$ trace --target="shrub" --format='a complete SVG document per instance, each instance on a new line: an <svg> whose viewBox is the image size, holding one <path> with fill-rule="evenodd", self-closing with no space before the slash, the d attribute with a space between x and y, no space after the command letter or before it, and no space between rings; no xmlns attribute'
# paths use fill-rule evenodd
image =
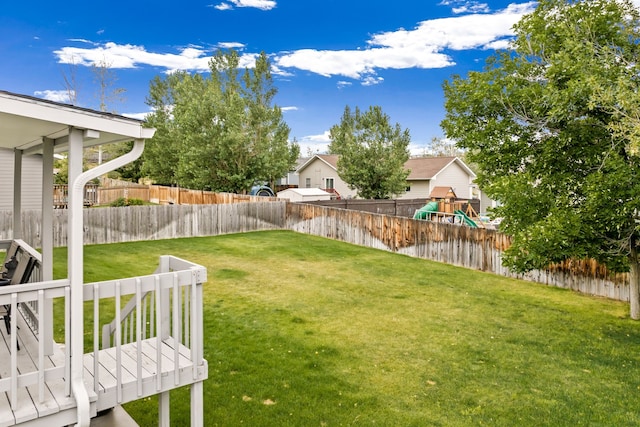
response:
<svg viewBox="0 0 640 427"><path fill-rule="evenodd" d="M121 197L110 203L109 206L114 207L132 206L137 205L143 205L144 201L140 199L134 198L130 198L132 199Z"/></svg>

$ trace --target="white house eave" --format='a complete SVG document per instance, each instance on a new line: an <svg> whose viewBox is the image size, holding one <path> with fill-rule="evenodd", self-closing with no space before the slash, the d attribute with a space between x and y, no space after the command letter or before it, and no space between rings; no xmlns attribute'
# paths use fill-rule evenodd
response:
<svg viewBox="0 0 640 427"><path fill-rule="evenodd" d="M41 145L44 137L59 141L55 144L58 152L63 145L71 127L91 131L95 137L87 138L86 146L141 139L148 139L154 136L155 129L143 127L140 120L108 113L102 113L65 104L57 103L0 91L0 121L7 125L2 128L7 132L0 136L0 146L7 148L17 148L23 150L32 149ZM20 126L22 133L18 134L11 134L12 122L17 126L26 122L30 131L24 132L24 127Z"/></svg>
<svg viewBox="0 0 640 427"><path fill-rule="evenodd" d="M332 169L336 171L336 168L320 156L318 155L314 155L314 156L300 166L296 171L297 175L298 174L306 168L313 162L317 159L321 161Z"/></svg>
<svg viewBox="0 0 640 427"><path fill-rule="evenodd" d="M472 180L476 178L476 174L462 161L459 158L455 157L435 174L433 175L432 180L435 180L439 174L450 166L451 164L456 163L467 172L471 179Z"/></svg>

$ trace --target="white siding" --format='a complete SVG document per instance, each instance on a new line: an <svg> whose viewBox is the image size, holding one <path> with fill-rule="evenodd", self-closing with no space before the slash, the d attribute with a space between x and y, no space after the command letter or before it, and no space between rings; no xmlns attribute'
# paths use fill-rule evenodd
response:
<svg viewBox="0 0 640 427"><path fill-rule="evenodd" d="M311 188L326 189L325 183L327 178L333 178L335 190L339 193L342 198L355 197L356 192L354 190L350 190L346 184L339 178L336 170L322 160L316 158L299 173L299 187L303 188L306 187L306 179L310 178Z"/></svg>
<svg viewBox="0 0 640 427"><path fill-rule="evenodd" d="M410 186L410 191L404 193L396 198L401 199L428 199L431 192L431 188L429 180L413 180L408 182L407 186Z"/></svg>
<svg viewBox="0 0 640 427"><path fill-rule="evenodd" d="M465 170L460 165L455 162L453 162L437 174L431 181L432 188L436 186L443 186L452 187L457 197L460 198L468 199L472 198L471 182L471 178Z"/></svg>
<svg viewBox="0 0 640 427"><path fill-rule="evenodd" d="M39 155L23 156L22 179L22 210L41 210L42 196L42 157ZM4 149L0 149L0 173L2 174L0 180L0 210L13 210L13 187L14 165L14 156L12 150Z"/></svg>
<svg viewBox="0 0 640 427"><path fill-rule="evenodd" d="M484 213L488 212L489 208L492 208L498 206L498 203L490 198L487 194L481 191L480 192L480 202L481 200L480 208L480 212L478 213Z"/></svg>

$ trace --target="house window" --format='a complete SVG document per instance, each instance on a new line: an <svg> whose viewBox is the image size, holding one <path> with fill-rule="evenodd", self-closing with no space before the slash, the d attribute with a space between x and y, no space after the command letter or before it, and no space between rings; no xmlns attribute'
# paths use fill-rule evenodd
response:
<svg viewBox="0 0 640 427"><path fill-rule="evenodd" d="M405 192L410 192L411 188L410 184L409 186L408 184L405 189Z"/></svg>
<svg viewBox="0 0 640 427"><path fill-rule="evenodd" d="M328 189L334 189L334 179L332 178L325 178L325 188Z"/></svg>
<svg viewBox="0 0 640 427"><path fill-rule="evenodd" d="M305 184L306 188L311 188L311 178L306 178L305 180Z"/></svg>

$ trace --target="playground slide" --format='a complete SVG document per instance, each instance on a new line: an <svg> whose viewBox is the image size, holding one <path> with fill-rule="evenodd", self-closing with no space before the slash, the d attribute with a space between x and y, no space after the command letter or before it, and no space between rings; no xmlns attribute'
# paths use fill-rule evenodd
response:
<svg viewBox="0 0 640 427"><path fill-rule="evenodd" d="M466 225L473 228L477 228L477 224L470 218L461 210L455 210L454 213L461 216Z"/></svg>
<svg viewBox="0 0 640 427"><path fill-rule="evenodd" d="M433 201L428 203L424 206L416 211L412 219L416 219L427 220L430 218L430 213L437 212L438 208L438 203Z"/></svg>

